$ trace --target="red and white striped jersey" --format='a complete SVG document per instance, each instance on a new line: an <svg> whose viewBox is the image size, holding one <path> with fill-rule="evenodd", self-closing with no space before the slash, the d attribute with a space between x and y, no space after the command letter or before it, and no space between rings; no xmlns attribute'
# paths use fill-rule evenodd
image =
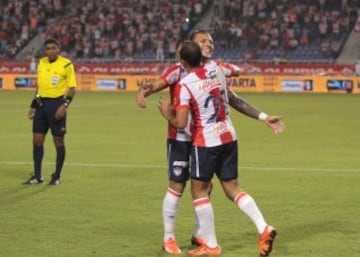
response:
<svg viewBox="0 0 360 257"><path fill-rule="evenodd" d="M188 75L186 69L182 66L180 62L179 62L166 69L163 73L160 78L165 81L165 83L169 86L170 98L173 105L174 93L174 89L177 83L182 79ZM183 141L188 142L192 140L190 130L191 117L189 116L188 124L186 128L182 129L177 129L169 124L168 125L168 139L171 139L179 141ZM217 67L220 67L227 78L228 77L233 76L236 71L240 69L239 67L232 64L226 63L219 61L211 60L205 64L205 68L209 70L214 69Z"/></svg>
<svg viewBox="0 0 360 257"><path fill-rule="evenodd" d="M226 81L224 71L216 65L210 65L196 69L181 80L175 91L175 109L186 108L190 108L192 119L191 129L193 142L193 145L203 147L211 147L229 143L237 140L236 133L229 115L229 108Z"/></svg>
<svg viewBox="0 0 360 257"><path fill-rule="evenodd" d="M179 83L181 79L185 77L188 74L186 70L181 64L182 63L176 63L168 68L164 71L160 78L165 81L165 83L169 86L169 90L171 102L173 101L174 97L175 86ZM192 140L191 137L190 129L191 117L189 117L188 124L186 128L182 129L178 129L174 127L169 123L168 124L168 139L171 139L179 141L189 142Z"/></svg>
<svg viewBox="0 0 360 257"><path fill-rule="evenodd" d="M176 85L181 79L187 75L187 72L180 62L179 62L175 64L174 64L165 70L162 74L160 78L165 81L168 86L172 87Z"/></svg>

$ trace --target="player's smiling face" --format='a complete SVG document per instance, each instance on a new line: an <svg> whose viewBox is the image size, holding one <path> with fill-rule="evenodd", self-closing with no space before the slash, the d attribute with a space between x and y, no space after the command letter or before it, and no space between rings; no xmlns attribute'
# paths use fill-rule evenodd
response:
<svg viewBox="0 0 360 257"><path fill-rule="evenodd" d="M210 34L205 32L196 33L193 39L194 42L198 43L201 49L203 58L206 59L210 59L214 50L214 45L213 40Z"/></svg>

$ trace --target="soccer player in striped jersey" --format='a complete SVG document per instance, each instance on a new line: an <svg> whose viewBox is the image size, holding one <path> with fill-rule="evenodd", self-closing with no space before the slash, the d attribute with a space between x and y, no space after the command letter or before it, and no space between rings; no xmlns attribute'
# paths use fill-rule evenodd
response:
<svg viewBox="0 0 360 257"><path fill-rule="evenodd" d="M267 224L253 198L241 189L238 182L238 158L237 137L229 115L229 100L225 77L222 69L217 66L207 66L200 65L203 54L198 44L191 41L183 43L180 53L181 62L190 73L175 87L174 99L171 106L168 100L160 99L159 108L163 116L176 128L185 128L188 124L188 118L191 113L193 146L191 152L191 190L196 217L199 223L197 232L199 247L193 250L188 251L188 255L197 256L207 255L214 256L222 254L216 238L213 211L206 189L214 174L216 174L220 181L226 196L236 204L240 210L244 211L255 224L260 235L258 240L260 251L260 256L268 256L272 249L272 244L276 234L276 230ZM284 127L278 122L277 132L281 133Z"/></svg>
<svg viewBox="0 0 360 257"><path fill-rule="evenodd" d="M45 56L39 60L37 75L37 88L28 113L29 118L33 120L33 154L34 168L33 175L24 183L30 185L43 183L41 167L44 151L43 146L47 132L50 128L52 134L54 143L56 148L56 163L55 170L48 185L59 185L61 181L61 173L65 158L65 145L64 138L66 131L66 115L68 107L75 95L77 83L74 66L70 60L59 55L60 51L60 45L58 41L54 39L47 39L45 42Z"/></svg>
<svg viewBox="0 0 360 257"><path fill-rule="evenodd" d="M163 201L162 212L164 227L163 247L166 252L175 254L182 253L177 244L175 237L175 227L176 215L180 199L185 188L188 177L189 160L191 144L191 136L188 125L185 129L176 129L169 123L168 130L168 138L167 142L168 150L168 164L169 186ZM166 69L159 79L144 87L140 87L137 93L136 101L139 107L146 108L146 97L169 87L170 99L173 99L174 87L179 81L187 75L187 72L180 62L179 62ZM235 65L211 60L214 49L213 41L209 32L205 30L200 30L195 32L190 36L191 40L199 44L202 50L203 65L208 66L220 66L227 77L236 76L240 75L241 69ZM250 105L243 99L237 96L233 91L229 90L229 102L231 107L244 114L258 120L260 112ZM264 114L261 118L276 134L278 126L281 122L278 117L264 116ZM195 229L192 239L191 237L192 244L198 244L197 239L197 224L195 219ZM208 192L213 185L209 184Z"/></svg>
<svg viewBox="0 0 360 257"><path fill-rule="evenodd" d="M162 213L164 229L163 244L163 250L168 253L173 254L180 254L181 252L175 237L175 228L176 216L180 199L185 188L187 181L189 178L189 160L191 147L192 143L190 130L188 126L182 129L178 129L168 124L167 148L168 172L169 185L163 200L162 209ZM146 101L145 97L147 97L166 88L169 88L170 97L173 95L175 86L181 79L187 75L187 72L180 62L178 62L165 70L159 79L144 87L139 88L136 99L138 106L143 108L146 107ZM195 226L197 226L196 219L195 221ZM178 50L181 46L181 43L178 47ZM210 186L208 190L212 190Z"/></svg>

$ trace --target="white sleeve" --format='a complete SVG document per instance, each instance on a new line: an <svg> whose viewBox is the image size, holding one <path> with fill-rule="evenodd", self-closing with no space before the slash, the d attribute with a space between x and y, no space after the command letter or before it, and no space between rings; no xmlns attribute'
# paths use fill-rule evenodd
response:
<svg viewBox="0 0 360 257"><path fill-rule="evenodd" d="M189 106L190 104L190 98L191 98L188 87L184 84L181 85L180 94L180 98L179 96L180 104L178 105L185 106Z"/></svg>

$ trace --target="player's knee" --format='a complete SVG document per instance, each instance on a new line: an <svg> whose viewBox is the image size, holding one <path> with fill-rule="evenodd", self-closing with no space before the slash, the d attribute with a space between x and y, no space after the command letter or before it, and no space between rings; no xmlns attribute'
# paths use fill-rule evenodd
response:
<svg viewBox="0 0 360 257"><path fill-rule="evenodd" d="M58 147L64 146L64 141L63 137L54 136L54 138L53 138L55 146Z"/></svg>
<svg viewBox="0 0 360 257"><path fill-rule="evenodd" d="M169 187L173 190L181 194L182 194L186 186L186 182L178 182L170 180L169 183Z"/></svg>
<svg viewBox="0 0 360 257"><path fill-rule="evenodd" d="M233 200L236 194L240 192L240 189L237 180L228 180L226 181L221 181L221 184L224 192L226 196L229 200Z"/></svg>

